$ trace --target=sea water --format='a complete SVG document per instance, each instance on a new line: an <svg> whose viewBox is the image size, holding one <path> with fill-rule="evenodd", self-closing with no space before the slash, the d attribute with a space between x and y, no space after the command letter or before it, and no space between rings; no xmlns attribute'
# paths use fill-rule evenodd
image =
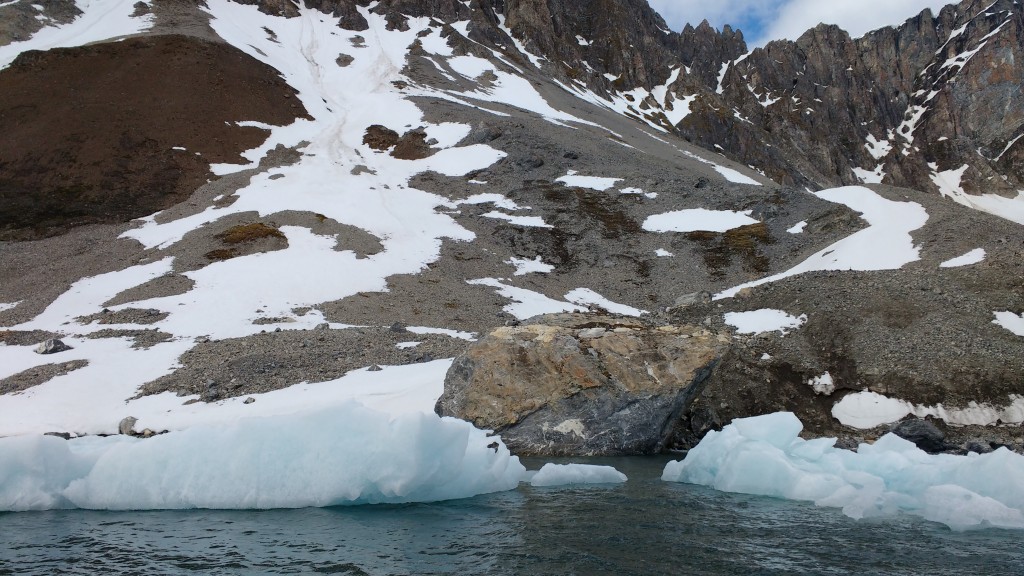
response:
<svg viewBox="0 0 1024 576"><path fill-rule="evenodd" d="M768 497L725 493L698 486L660 480L668 457L554 460L613 466L629 478L625 483L544 488L523 483L517 490L437 503L252 511L191 511L103 512L77 510L0 513L0 574L461 574L649 575L654 574L1024 574L1024 554L1019 531L991 529L959 533L909 514L855 521L839 510ZM528 468L537 469L550 460L523 459Z"/></svg>

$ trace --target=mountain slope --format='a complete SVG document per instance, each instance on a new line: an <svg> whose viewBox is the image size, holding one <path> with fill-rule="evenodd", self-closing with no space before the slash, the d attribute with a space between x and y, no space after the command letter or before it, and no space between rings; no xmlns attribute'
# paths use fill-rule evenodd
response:
<svg viewBox="0 0 1024 576"><path fill-rule="evenodd" d="M766 170L815 181L795 168L812 165L828 181L822 154L844 157L844 148L819 143L798 155L794 148L815 141L803 113L775 116L775 105L753 104L790 139L751 142L770 133L729 103L735 92L755 97L739 80L744 50L741 34L702 26L674 36L642 2L339 2L302 6L276 1L251 4L212 0L202 7L156 0L144 11L115 0L91 0L82 11L118 9L129 22L108 37L141 34L140 38L36 56L28 54L0 73L0 86L28 87L59 70L62 55L109 53L115 63L145 56L118 52L139 45L201 46L212 55L204 70L226 72L188 86L190 115L171 126L119 119L150 131L154 148L168 155L181 145L210 159L192 168L203 178L188 200L128 223L113 219L33 242L0 242L0 318L5 346L0 347L0 436L37 432L112 433L124 416L136 417L138 429L174 430L251 415L279 415L356 400L391 413L431 411L448 364L475 334L543 312L603 309L629 314L653 313L719 329L737 314L775 308L807 322L788 336L773 329L737 336L700 408L684 424L696 429L779 408L798 411L812 434L864 435L833 416L833 407L867 389L933 411L964 409L974 424L993 423L1018 409L1023 370L1017 321L1024 310L1021 227L1010 221L955 204L932 192L886 186L841 188L808 194L673 135L688 130L729 150L768 151ZM138 162L152 155L145 147L104 145L97 165ZM53 356L32 353L32 344L56 334L73 348ZM133 85L142 99L166 95L157 77ZM118 126L110 122L87 132L97 143L116 141ZM835 29L816 29L802 42L845 43ZM762 100L780 92L781 74L763 84ZM814 386L826 372L834 382L832 392ZM835 55L824 68L841 67L845 56ZM885 122L903 121L894 104ZM73 179L89 172L71 163ZM6 54L33 44L9 44ZM700 291L717 297L703 304Z"/></svg>

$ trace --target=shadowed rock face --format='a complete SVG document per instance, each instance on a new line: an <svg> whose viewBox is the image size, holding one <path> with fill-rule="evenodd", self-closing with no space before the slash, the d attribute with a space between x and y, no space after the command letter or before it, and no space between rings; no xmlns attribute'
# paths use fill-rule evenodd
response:
<svg viewBox="0 0 1024 576"><path fill-rule="evenodd" d="M562 314L535 318L519 326L498 328L456 359L446 378L445 391L435 407L438 414L471 420L479 428L495 429L514 452L524 455L618 455L659 453L679 416L697 396L728 343L728 337L691 326L656 325L635 319L595 314Z"/></svg>

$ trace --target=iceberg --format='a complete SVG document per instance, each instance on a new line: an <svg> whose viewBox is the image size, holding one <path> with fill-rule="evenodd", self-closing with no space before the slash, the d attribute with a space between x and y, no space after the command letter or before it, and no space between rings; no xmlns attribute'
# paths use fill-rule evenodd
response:
<svg viewBox="0 0 1024 576"><path fill-rule="evenodd" d="M25 436L0 439L0 512L73 508L113 510L299 508L357 504L425 502L455 499L517 488L526 470L499 440L467 422L426 413L410 413L393 416L350 402L329 409L270 417L240 419L228 425L196 427L143 440L124 436L86 437L68 441L50 436Z"/></svg>
<svg viewBox="0 0 1024 576"><path fill-rule="evenodd" d="M861 444L856 452L834 448L833 438L805 440L798 437L803 425L793 413L781 412L763 416L736 420L719 432L712 431L681 461L668 462L661 480L708 486L719 490L815 502L819 506L841 508L844 514L856 519L906 513L944 524L956 531L990 527L1024 529L1024 457L1002 448L988 454L948 455L928 455L910 442L889 433L872 444Z"/></svg>
<svg viewBox="0 0 1024 576"><path fill-rule="evenodd" d="M548 487L579 484L619 484L627 481L627 476L610 466L575 464L561 464L547 463L529 479L530 485L537 487Z"/></svg>

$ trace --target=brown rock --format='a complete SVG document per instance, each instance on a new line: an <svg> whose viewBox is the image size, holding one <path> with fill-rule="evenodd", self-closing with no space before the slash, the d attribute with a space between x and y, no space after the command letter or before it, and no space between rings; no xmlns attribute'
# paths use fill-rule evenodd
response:
<svg viewBox="0 0 1024 576"><path fill-rule="evenodd" d="M713 332L690 338L700 330L689 326L658 326L643 320L598 314L563 314L539 317L520 326L498 328L456 359L446 378L445 391L434 408L438 413L470 420L478 427L496 430L513 451L520 454L555 455L612 455L656 453L662 449L664 440L680 414L699 393L726 346Z"/></svg>

